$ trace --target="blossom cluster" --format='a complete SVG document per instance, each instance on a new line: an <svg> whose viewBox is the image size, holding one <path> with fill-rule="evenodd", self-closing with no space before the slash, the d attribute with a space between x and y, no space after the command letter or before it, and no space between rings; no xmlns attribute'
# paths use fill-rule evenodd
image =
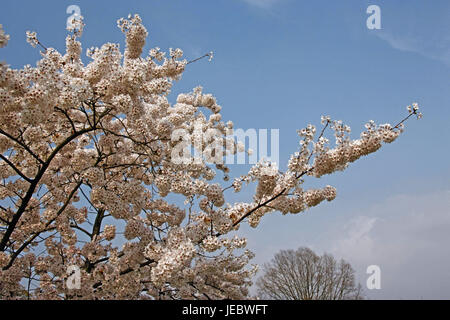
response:
<svg viewBox="0 0 450 320"><path fill-rule="evenodd" d="M6 46L8 42L10 37L8 36L10 35L5 34L4 29L3 31L3 27L0 23L0 48Z"/></svg>

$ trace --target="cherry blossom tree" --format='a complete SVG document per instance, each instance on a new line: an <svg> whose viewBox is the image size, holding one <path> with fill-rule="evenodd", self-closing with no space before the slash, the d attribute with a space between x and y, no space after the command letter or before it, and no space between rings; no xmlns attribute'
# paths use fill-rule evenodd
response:
<svg viewBox="0 0 450 320"><path fill-rule="evenodd" d="M349 163L376 151L385 143L392 143L403 130L403 122L413 115L420 116L417 104L408 107L409 114L396 125L368 123L358 140L349 138L350 128L341 122L323 116L320 133L312 124L299 131L300 141L299 151L292 154L285 173L269 162L259 162L246 174L229 182L229 167L221 161L226 155L244 152L242 144L232 139L233 123L222 121L217 98L198 87L189 93L178 95L174 105L169 102L168 95L175 80L179 80L188 63L180 49L170 50L168 56L158 48L151 49L147 57L141 57L148 32L137 14L117 22L126 39L124 54L117 44L109 43L88 50L89 64L81 61L82 46L79 40L83 31L82 19L74 21L66 41L66 52L62 54L40 43L35 32L27 32L28 43L41 49L41 58L34 67L28 65L18 71L1 62L0 70L0 299L246 299L256 267L249 264L253 254L246 248L246 240L236 232L244 221L256 228L264 215L271 212L296 214L336 197L336 191L331 185L320 189L304 189L304 181L345 169ZM257 185L253 198L244 203L230 203L225 200L226 194ZM67 285L73 266L78 266L81 286L76 289ZM200 152L195 161L183 161L190 140ZM7 44L9 37L0 26L0 48ZM335 143L331 144L325 137L327 130L334 132ZM213 148L202 146L212 139L216 142ZM181 196L185 201L171 201L173 195ZM208 129L217 133L212 137L207 135Z"/></svg>

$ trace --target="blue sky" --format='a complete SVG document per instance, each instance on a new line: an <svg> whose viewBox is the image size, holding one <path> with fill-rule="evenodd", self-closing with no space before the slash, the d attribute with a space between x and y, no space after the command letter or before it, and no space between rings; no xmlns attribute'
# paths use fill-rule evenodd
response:
<svg viewBox="0 0 450 320"><path fill-rule="evenodd" d="M161 0L135 1L1 1L0 22L11 38L7 47L0 50L0 58L15 68L34 63L39 57L38 51L25 42L25 30L36 31L42 44L64 51L67 5L77 4L85 18L86 28L82 39L83 47L99 46L105 42L119 42L123 49L123 36L116 26L116 20L131 13L140 13L149 32L149 38L145 50L158 46L164 49L179 47L183 49L187 58L192 59L212 50L215 56L212 62L200 61L188 67L181 81L175 84L173 94L189 91L197 85L214 94L223 108L223 119L234 121L236 128L280 128L280 166L284 169L290 154L298 148L297 130L311 123L319 125L322 113L343 120L353 128L353 137L357 137L365 122L371 119L379 123L396 122L406 115L405 106L417 100L425 117L421 121L411 120L406 125L406 131L396 142L350 166L347 171L313 181L310 185L334 185L338 191L337 199L298 216L283 217L278 213L265 217L258 230L242 227L256 256L255 262L263 263L279 250L307 245L319 252L327 251L351 261L363 286L366 278L365 269L369 264L379 264L382 272L382 290L367 291L370 298L450 298L450 255L448 231L450 227L449 109L450 35L450 3L444 0L426 1L371 1L217 0L213 1ZM381 7L381 30L367 30L366 25L366 8L373 3ZM232 168L237 175L249 168L236 165Z"/></svg>

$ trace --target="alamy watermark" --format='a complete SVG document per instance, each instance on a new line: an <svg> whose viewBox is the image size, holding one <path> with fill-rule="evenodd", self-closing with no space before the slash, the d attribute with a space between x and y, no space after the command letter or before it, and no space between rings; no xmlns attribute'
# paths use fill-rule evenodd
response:
<svg viewBox="0 0 450 320"><path fill-rule="evenodd" d="M242 129L234 129L228 134L224 136L220 130L213 128L209 128L204 131L202 124L196 124L192 132L185 129L177 129L172 132L171 137L171 141L175 144L172 150L171 159L174 164L200 164L204 162L216 164L256 164L258 161L265 160L275 164L279 163L279 129L270 129L270 156L268 153L268 129L258 129L251 128L246 130ZM248 148L245 148L245 143L248 139Z"/></svg>
<svg viewBox="0 0 450 320"><path fill-rule="evenodd" d="M69 29L74 29L75 27L74 22L76 21L74 20L79 20L81 17L81 10L79 6L77 5L69 5L66 9L66 13L71 15L67 18L66 23L66 28Z"/></svg>
<svg viewBox="0 0 450 320"><path fill-rule="evenodd" d="M366 19L366 25L369 30L377 29L381 29L381 10L379 6L377 5L371 5L367 7L366 13L371 15Z"/></svg>
<svg viewBox="0 0 450 320"><path fill-rule="evenodd" d="M371 265L367 267L366 273L371 275L367 278L366 285L369 290L377 289L381 289L381 270L379 266L377 265Z"/></svg>
<svg viewBox="0 0 450 320"><path fill-rule="evenodd" d="M68 265L66 272L68 276L66 282L66 287L70 290L77 290L81 289L81 273L80 268L76 265L70 265L69 267Z"/></svg>

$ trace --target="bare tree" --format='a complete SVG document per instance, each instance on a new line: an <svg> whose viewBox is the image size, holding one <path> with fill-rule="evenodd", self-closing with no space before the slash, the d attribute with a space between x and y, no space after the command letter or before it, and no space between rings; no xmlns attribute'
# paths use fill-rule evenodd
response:
<svg viewBox="0 0 450 320"><path fill-rule="evenodd" d="M263 267L264 274L257 280L258 293L260 297L269 299L282 300L338 300L363 299L361 284L355 284L354 271L350 264L342 259L338 263L332 255L326 254L319 256L310 249L305 247L301 247L296 250L283 250L276 254L272 260Z"/></svg>

